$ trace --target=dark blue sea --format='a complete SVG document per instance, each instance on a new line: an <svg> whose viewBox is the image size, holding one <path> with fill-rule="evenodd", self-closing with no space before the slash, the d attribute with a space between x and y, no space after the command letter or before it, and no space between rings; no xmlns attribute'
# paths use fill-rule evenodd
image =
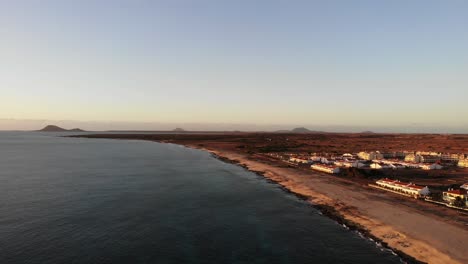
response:
<svg viewBox="0 0 468 264"><path fill-rule="evenodd" d="M371 241L323 216L314 208L259 176L240 167L217 160L208 153L175 145L150 142L96 139L63 138L56 134L33 132L0 132L0 263L217 263L401 263L399 258Z"/></svg>

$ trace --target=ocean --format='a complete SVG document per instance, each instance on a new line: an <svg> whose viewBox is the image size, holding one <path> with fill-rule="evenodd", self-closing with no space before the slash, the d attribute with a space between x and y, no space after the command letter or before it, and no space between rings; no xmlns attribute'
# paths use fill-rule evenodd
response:
<svg viewBox="0 0 468 264"><path fill-rule="evenodd" d="M175 145L142 141L72 138L65 138L56 133L22 132L0 132L0 263L294 263L401 263L400 258L370 240L322 215L319 211L295 196L284 191L280 187L241 167L223 162L202 151Z"/></svg>

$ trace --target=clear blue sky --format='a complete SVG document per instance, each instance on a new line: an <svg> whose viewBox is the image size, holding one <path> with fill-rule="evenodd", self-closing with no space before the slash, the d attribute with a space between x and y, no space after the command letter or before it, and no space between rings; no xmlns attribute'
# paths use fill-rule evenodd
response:
<svg viewBox="0 0 468 264"><path fill-rule="evenodd" d="M467 111L468 87L468 1L457 0L319 1L258 1L252 0L224 1L220 0L114 1L21 1L0 1L0 119L28 120L33 119L91 121L100 122L233 123L237 124L327 126L325 125L403 127L414 124L439 130L444 127L468 127ZM15 129L15 122L9 122L0 129Z"/></svg>

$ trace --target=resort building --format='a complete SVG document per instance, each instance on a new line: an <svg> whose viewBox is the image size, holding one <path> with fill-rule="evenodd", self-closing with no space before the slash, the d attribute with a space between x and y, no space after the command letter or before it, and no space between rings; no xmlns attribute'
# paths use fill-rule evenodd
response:
<svg viewBox="0 0 468 264"><path fill-rule="evenodd" d="M358 161L335 161L334 164L335 165L339 167L343 167L350 168L352 167L357 168L361 168L366 166L366 165Z"/></svg>
<svg viewBox="0 0 468 264"><path fill-rule="evenodd" d="M315 170L332 174L336 174L340 172L340 169L338 167L325 165L321 164L313 164L315 165L311 165L311 169Z"/></svg>
<svg viewBox="0 0 468 264"><path fill-rule="evenodd" d="M439 164L436 163L429 165L428 164L424 164L420 166L421 169L426 170L439 170L443 168L444 167Z"/></svg>
<svg viewBox="0 0 468 264"><path fill-rule="evenodd" d="M466 190L458 189L460 190L450 189L448 190L443 192L443 200L447 202L452 205L457 199L458 198L465 202L466 205L468 205L467 196L467 192Z"/></svg>
<svg viewBox="0 0 468 264"><path fill-rule="evenodd" d="M372 163L370 166L371 169L384 169L389 168L389 166L381 163L380 164L378 163Z"/></svg>
<svg viewBox="0 0 468 264"><path fill-rule="evenodd" d="M397 180L393 180L386 178L385 179L381 179L376 182L377 185L384 188L405 194L411 195L415 197L421 197L426 196L430 194L429 188L427 186L425 187L413 184L414 183L410 183L402 182Z"/></svg>
<svg viewBox="0 0 468 264"><path fill-rule="evenodd" d="M292 157L288 160L291 162L297 163L300 164L305 164L312 163L312 161L304 157Z"/></svg>
<svg viewBox="0 0 468 264"><path fill-rule="evenodd" d="M426 163L434 163L440 161L440 157L435 155L429 155L413 154L409 154L405 157L405 161L407 162Z"/></svg>
<svg viewBox="0 0 468 264"><path fill-rule="evenodd" d="M404 160L407 162L419 162L419 156L417 156L413 153L406 155Z"/></svg>
<svg viewBox="0 0 468 264"><path fill-rule="evenodd" d="M376 152L360 152L357 154L360 159L367 160L373 160L378 159L376 160L384 159L384 156L378 151L374 151Z"/></svg>
<svg viewBox="0 0 468 264"><path fill-rule="evenodd" d="M460 159L458 162L458 166L461 167L468 167L468 158L463 158L465 159Z"/></svg>
<svg viewBox="0 0 468 264"><path fill-rule="evenodd" d="M443 153L440 157L442 161L447 162L457 162L461 159L459 158L463 158L463 153L462 155L458 154Z"/></svg>

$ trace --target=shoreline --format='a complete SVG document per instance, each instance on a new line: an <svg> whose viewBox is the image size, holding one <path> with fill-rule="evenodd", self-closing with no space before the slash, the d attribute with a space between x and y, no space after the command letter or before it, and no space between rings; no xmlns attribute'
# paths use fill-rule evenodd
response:
<svg viewBox="0 0 468 264"><path fill-rule="evenodd" d="M279 182L266 176L264 172L251 170L248 167L237 160L233 160L223 156L211 150L200 148L194 146L178 144L188 148L200 150L210 153L211 156L223 162L241 167L248 171L260 176L269 182L277 185L285 192L294 195L299 199L307 202L312 207L318 210L320 213L351 231L356 231L363 237L371 240L384 249L389 250L392 254L397 255L400 259L406 263L422 264L427 263L418 260L415 258L399 250L389 247L388 244L381 239L373 235L363 226L347 219L337 211L334 207L329 205L312 203L309 196L308 196L295 192ZM158 143L164 143L163 141Z"/></svg>
<svg viewBox="0 0 468 264"><path fill-rule="evenodd" d="M292 184L288 184L288 176L278 177L271 171L276 168L262 163L262 167L269 167L270 171L266 170L260 170L253 168L249 164L258 162L250 160L246 157L241 157L232 153L209 149L195 145L161 141L155 141L159 143L166 143L180 145L189 148L208 152L215 158L221 161L239 166L264 178L267 180L280 186L283 190L296 196L300 199L306 201L313 207L320 211L323 215L333 220L351 230L359 233L363 236L379 244L384 248L389 250L400 257L405 263L464 263L464 261L455 260L449 255L440 252L437 248L417 239L398 230L392 226L378 222L377 220L362 214L358 211L349 211L347 205L341 201L337 201L326 194L309 188L303 188ZM385 233L375 231L377 229L385 229Z"/></svg>

